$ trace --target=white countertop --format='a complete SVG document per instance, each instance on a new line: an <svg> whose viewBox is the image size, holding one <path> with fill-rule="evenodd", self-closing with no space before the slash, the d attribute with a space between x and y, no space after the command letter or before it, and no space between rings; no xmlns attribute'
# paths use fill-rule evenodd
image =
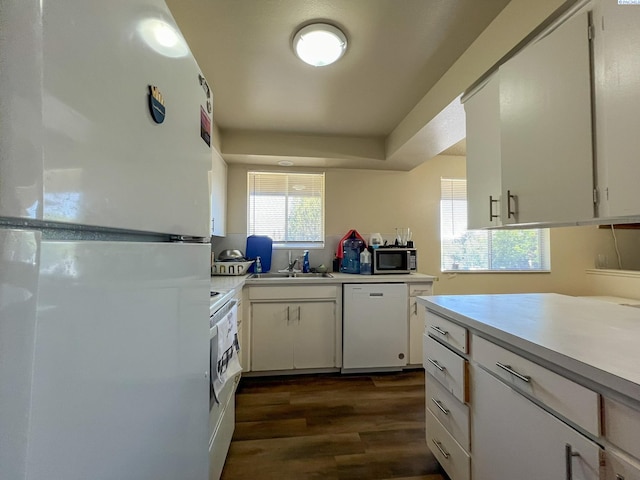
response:
<svg viewBox="0 0 640 480"><path fill-rule="evenodd" d="M211 276L211 290L224 291L240 288L246 284L257 285L306 284L379 283L430 283L435 281L437 277L419 273L405 274L363 275L339 273L331 273L332 277L281 278L257 279L251 279L250 275L236 276Z"/></svg>
<svg viewBox="0 0 640 480"><path fill-rule="evenodd" d="M343 283L415 283L425 283L434 282L438 277L419 273L403 274L388 274L366 275L339 273L331 273L338 282Z"/></svg>
<svg viewBox="0 0 640 480"><path fill-rule="evenodd" d="M598 389L602 393L618 393L640 402L640 309L602 301L598 299L580 298L555 294L497 294L493 295L457 295L418 297L418 302L433 311L449 318L484 337L513 346L518 350L544 363L550 363L565 371L582 377L587 386Z"/></svg>
<svg viewBox="0 0 640 480"><path fill-rule="evenodd" d="M246 279L249 275L242 275L236 276L229 275L225 276L211 276L211 290L216 291L225 292L238 289L243 287Z"/></svg>

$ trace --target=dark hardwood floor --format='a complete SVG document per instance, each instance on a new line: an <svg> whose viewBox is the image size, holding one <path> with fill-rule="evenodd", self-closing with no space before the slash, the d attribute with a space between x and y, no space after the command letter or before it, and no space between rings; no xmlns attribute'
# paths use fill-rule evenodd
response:
<svg viewBox="0 0 640 480"><path fill-rule="evenodd" d="M236 425L235 432L222 476L223 480L252 479L297 479L348 480L352 479L445 480L433 456L426 447L424 432L424 370L397 373L366 375L342 375L338 374L268 377L243 377L236 396Z"/></svg>

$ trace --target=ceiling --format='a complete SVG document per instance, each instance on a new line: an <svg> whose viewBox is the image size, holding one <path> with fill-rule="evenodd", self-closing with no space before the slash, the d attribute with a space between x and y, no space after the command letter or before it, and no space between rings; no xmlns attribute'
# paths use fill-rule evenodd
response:
<svg viewBox="0 0 640 480"><path fill-rule="evenodd" d="M296 165L353 168L412 169L418 161L403 161L402 148L389 149L389 138L415 107L506 5L508 0L167 0L168 4L214 94L214 122L219 130L222 155L228 163L276 164L278 160L292 160ZM348 51L337 63L324 67L311 67L293 55L291 40L299 26L320 20L337 25L348 37ZM405 151L423 161L456 144L448 153L464 155L464 126L460 127L460 103L448 123L456 133L437 141L440 146L413 144Z"/></svg>

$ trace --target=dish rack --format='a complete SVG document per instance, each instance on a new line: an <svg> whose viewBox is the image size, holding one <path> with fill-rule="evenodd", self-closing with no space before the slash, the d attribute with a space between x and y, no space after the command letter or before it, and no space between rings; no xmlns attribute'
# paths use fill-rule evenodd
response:
<svg viewBox="0 0 640 480"><path fill-rule="evenodd" d="M211 269L211 274L218 276L231 276L244 275L248 273L248 268L254 263L253 259L252 261L236 262L231 261L229 262L214 262L214 263Z"/></svg>

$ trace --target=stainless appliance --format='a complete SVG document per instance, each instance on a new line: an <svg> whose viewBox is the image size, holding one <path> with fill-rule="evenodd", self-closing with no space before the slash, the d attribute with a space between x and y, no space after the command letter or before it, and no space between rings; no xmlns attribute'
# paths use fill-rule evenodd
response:
<svg viewBox="0 0 640 480"><path fill-rule="evenodd" d="M209 480L216 480L220 478L235 426L235 406L234 395L240 379L240 366L238 357L239 345L237 330L237 304L233 297L233 291L228 292L220 292L214 296L212 291L210 310L210 364L209 371L211 372L209 386L210 391L209 416ZM219 339L222 334L230 335L236 339L221 350Z"/></svg>
<svg viewBox="0 0 640 480"><path fill-rule="evenodd" d="M369 248L372 255L372 274L407 274L417 270L417 252L415 248L399 247L389 247Z"/></svg>
<svg viewBox="0 0 640 480"><path fill-rule="evenodd" d="M0 478L27 480L61 479L70 480L206 479L208 471L208 315L210 282L210 194L208 180L212 165L208 87L165 3L160 0L100 1L96 0L42 1L0 0L0 293Z"/></svg>
<svg viewBox="0 0 640 480"><path fill-rule="evenodd" d="M403 283L368 283L364 284L345 284L343 288L343 371L399 370L408 363L408 285Z"/></svg>

